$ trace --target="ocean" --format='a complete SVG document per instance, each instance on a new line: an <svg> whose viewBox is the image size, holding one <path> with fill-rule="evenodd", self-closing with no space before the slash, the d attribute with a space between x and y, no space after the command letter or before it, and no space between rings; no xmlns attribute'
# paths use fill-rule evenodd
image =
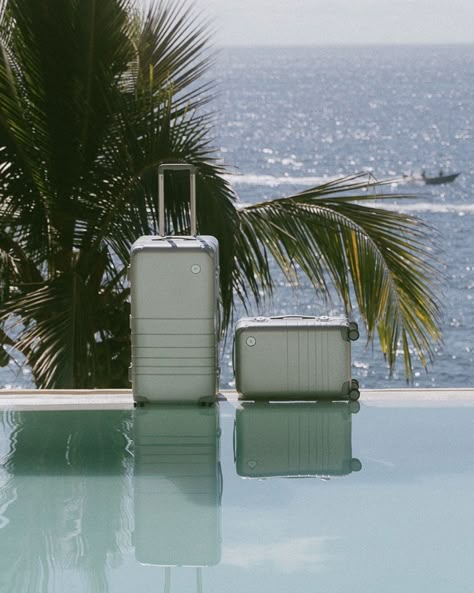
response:
<svg viewBox="0 0 474 593"><path fill-rule="evenodd" d="M371 173L380 180L412 173L462 172L453 184L439 186L401 185L392 187L392 191L417 192L417 200L390 203L386 206L417 215L439 232L445 271L443 294L438 295L443 306L442 339L427 373L416 360L413 387L473 387L474 337L474 75L474 46L416 47L229 48L219 50L216 63L208 75L216 84L214 142L221 160L228 168L230 182L243 204L289 195L327 180L363 171ZM364 388L398 388L407 386L401 359L391 378L377 342L367 346L363 331L361 339L353 344L353 375ZM278 287L272 300L251 314L335 314L343 310L336 299L329 307L322 303L310 285L292 291L275 268ZM0 370L0 383L4 386L28 387L32 384L28 369L13 366ZM221 388L232 388L234 384L231 361L231 339L228 339L222 355ZM239 307L236 316L244 314Z"/></svg>
<svg viewBox="0 0 474 593"><path fill-rule="evenodd" d="M236 48L221 50L211 76L217 81L216 124L214 132L220 157L231 173L228 178L242 202L247 203L289 195L329 179L365 171L382 180L412 174L438 175L438 171L462 173L453 184L436 186L405 184L391 187L392 191L418 194L416 200L390 203L386 206L418 216L439 232L444 265L443 294L438 295L443 308L442 332L443 338L427 371L415 360L414 387L474 387L474 333L474 46L401 46L389 47ZM361 339L353 345L353 375L364 388L398 388L407 386L401 358L391 378L377 342L367 345L363 332ZM267 302L258 314L333 314L343 311L337 299L327 308L307 284L294 292L280 279L272 302ZM233 387L230 344L226 345L223 359L221 385L227 388Z"/></svg>

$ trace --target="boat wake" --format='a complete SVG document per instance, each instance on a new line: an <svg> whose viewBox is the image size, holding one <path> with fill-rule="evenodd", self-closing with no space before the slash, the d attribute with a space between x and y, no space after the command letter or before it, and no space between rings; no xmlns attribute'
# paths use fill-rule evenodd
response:
<svg viewBox="0 0 474 593"><path fill-rule="evenodd" d="M444 214L456 214L459 216L474 215L474 204L436 204L428 202L421 202L408 204L401 201L400 202L391 204L378 201L369 204L365 203L360 205L375 206L382 209L409 214L425 213ZM246 201L237 203L237 208L244 208L252 205L252 202Z"/></svg>
<svg viewBox="0 0 474 593"><path fill-rule="evenodd" d="M380 206L388 210L406 213L433 213L448 214L452 213L457 214L460 216L474 214L474 204L455 204L424 202L412 203L408 204L401 202L394 204L384 204L380 203Z"/></svg>
<svg viewBox="0 0 474 593"><path fill-rule="evenodd" d="M269 175L247 174L240 175L236 174L227 174L222 177L232 185L251 185L272 187L276 187L282 185L288 185L312 187L333 181L343 176L335 176L331 177L327 176L275 176Z"/></svg>
<svg viewBox="0 0 474 593"><path fill-rule="evenodd" d="M232 186L243 185L262 187L294 186L306 189L343 178L341 176L275 176L269 175L247 174L240 175L236 174L228 174L223 176ZM408 201L401 200L394 203L389 203L385 201L374 202L378 207L393 211L408 213L423 213L456 214L460 216L474 214L474 204L437 202L417 201ZM397 186L412 183L415 181L423 182L422 178L409 177L398 179L392 183L392 188L396 190ZM238 202L239 207L243 208L252 204L250 201Z"/></svg>

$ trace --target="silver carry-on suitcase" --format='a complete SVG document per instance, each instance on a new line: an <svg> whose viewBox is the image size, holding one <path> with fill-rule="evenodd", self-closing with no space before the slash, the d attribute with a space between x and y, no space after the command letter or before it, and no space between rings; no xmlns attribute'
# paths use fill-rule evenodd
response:
<svg viewBox="0 0 474 593"><path fill-rule="evenodd" d="M222 478L219 459L219 414L216 406L199 407L178 405L173 405L137 407L134 414L134 543L136 559L143 564L165 566L208 566L218 564L221 553L221 537L220 502L222 491Z"/></svg>
<svg viewBox="0 0 474 593"><path fill-rule="evenodd" d="M159 166L159 216L160 236L143 236L132 245L129 275L131 288L131 324L132 360L130 375L135 400L161 403L211 401L215 400L218 390L219 287L218 240L211 236L196 236L195 167L183 164L167 164ZM191 236L165 236L164 191L164 170L184 170L190 172L191 201Z"/></svg>
<svg viewBox="0 0 474 593"><path fill-rule="evenodd" d="M357 324L349 321L344 317L277 316L275 317L257 317L240 319L236 325L233 357L236 388L242 398L282 400L301 399L359 399L358 381L351 379L351 341L359 337Z"/></svg>
<svg viewBox="0 0 474 593"><path fill-rule="evenodd" d="M352 456L352 414L359 410L359 402L339 402L291 403L246 402L237 410L234 428L234 451L237 473L243 477L263 478L267 477L342 476L361 469L361 462Z"/></svg>

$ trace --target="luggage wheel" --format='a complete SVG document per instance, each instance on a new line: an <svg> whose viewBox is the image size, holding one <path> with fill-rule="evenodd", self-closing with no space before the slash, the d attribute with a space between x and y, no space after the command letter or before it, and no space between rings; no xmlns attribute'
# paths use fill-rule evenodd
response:
<svg viewBox="0 0 474 593"><path fill-rule="evenodd" d="M359 385L358 381L354 379L354 380L351 381L351 387L349 393L349 399L353 401L354 401L358 400L360 396Z"/></svg>
<svg viewBox="0 0 474 593"><path fill-rule="evenodd" d="M358 340L359 336L360 336L357 323L353 322L349 322L349 340L354 341Z"/></svg>

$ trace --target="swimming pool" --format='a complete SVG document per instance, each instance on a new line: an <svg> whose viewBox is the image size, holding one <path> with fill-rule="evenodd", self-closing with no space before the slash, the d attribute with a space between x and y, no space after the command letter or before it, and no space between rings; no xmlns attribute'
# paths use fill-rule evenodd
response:
<svg viewBox="0 0 474 593"><path fill-rule="evenodd" d="M210 408L145 407L140 409L84 410L3 410L0 428L0 593L149 593L153 592L306 593L471 593L474 589L473 497L474 489L474 398L461 400L396 397L362 398L359 412L345 403L323 404L258 405L224 401Z"/></svg>

